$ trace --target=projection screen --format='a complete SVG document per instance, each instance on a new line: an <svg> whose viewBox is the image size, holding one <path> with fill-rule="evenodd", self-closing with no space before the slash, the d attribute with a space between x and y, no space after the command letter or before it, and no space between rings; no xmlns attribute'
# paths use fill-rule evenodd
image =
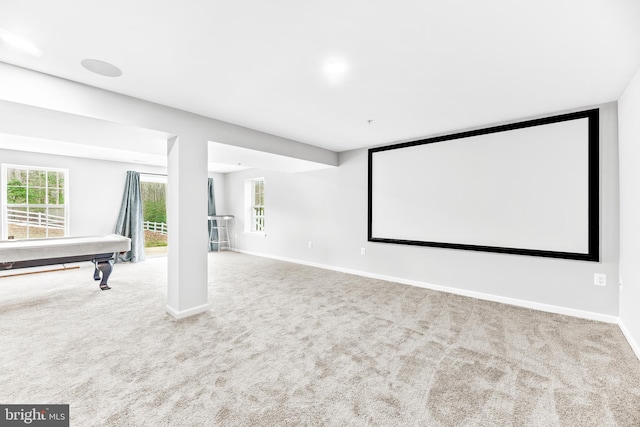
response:
<svg viewBox="0 0 640 427"><path fill-rule="evenodd" d="M599 261L599 176L598 163L599 115L597 109L369 149L368 240L374 242L416 245L593 261Z"/></svg>

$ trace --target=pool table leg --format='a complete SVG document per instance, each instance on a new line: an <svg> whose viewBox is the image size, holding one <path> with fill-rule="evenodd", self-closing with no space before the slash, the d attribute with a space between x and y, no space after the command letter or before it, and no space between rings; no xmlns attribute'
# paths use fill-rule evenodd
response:
<svg viewBox="0 0 640 427"><path fill-rule="evenodd" d="M112 289L108 286L107 281L112 271L112 265L111 260L107 260L101 259L103 260L94 260L95 269L94 274L94 280L101 280L100 285L99 284L101 290L107 290Z"/></svg>

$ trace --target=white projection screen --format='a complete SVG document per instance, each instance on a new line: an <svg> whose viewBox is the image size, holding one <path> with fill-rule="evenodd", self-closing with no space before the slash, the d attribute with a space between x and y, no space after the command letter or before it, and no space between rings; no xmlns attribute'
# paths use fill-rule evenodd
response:
<svg viewBox="0 0 640 427"><path fill-rule="evenodd" d="M417 245L593 261L599 261L599 148L599 115L596 109L591 110L369 149L369 241L387 243Z"/></svg>

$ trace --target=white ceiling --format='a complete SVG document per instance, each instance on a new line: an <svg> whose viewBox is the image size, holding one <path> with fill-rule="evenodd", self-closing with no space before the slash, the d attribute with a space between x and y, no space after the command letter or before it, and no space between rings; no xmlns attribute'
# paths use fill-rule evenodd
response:
<svg viewBox="0 0 640 427"><path fill-rule="evenodd" d="M0 42L1 61L333 150L340 151L412 139L616 100L640 65L640 0L448 0L406 0L394 2L379 0L327 0L312 2L293 0L182 0L120 0L100 1L74 0L1 0L0 5L0 28L28 39L43 52L36 57ZM110 78L90 73L79 64L85 57L107 61L122 69L122 77ZM328 61L343 61L345 75L327 76L323 70Z"/></svg>
<svg viewBox="0 0 640 427"><path fill-rule="evenodd" d="M47 109L0 101L0 148L12 150L33 152L159 166L167 167L167 140L172 136L164 132L129 126ZM327 165L295 158L209 141L208 146L208 171L226 173L251 168L269 169L292 173L321 169L331 167Z"/></svg>

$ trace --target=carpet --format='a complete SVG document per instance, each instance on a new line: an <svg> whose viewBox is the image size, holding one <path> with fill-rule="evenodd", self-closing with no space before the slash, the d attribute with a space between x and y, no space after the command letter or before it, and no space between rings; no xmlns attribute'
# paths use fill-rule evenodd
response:
<svg viewBox="0 0 640 427"><path fill-rule="evenodd" d="M102 293L91 279L92 267L85 263L81 269L0 279L0 403L70 403L71 426L640 426L640 363L616 325L558 315L232 252L209 253L209 290L211 311L178 321L166 315L166 257L152 257L138 264L117 264L109 282L113 289Z"/></svg>

